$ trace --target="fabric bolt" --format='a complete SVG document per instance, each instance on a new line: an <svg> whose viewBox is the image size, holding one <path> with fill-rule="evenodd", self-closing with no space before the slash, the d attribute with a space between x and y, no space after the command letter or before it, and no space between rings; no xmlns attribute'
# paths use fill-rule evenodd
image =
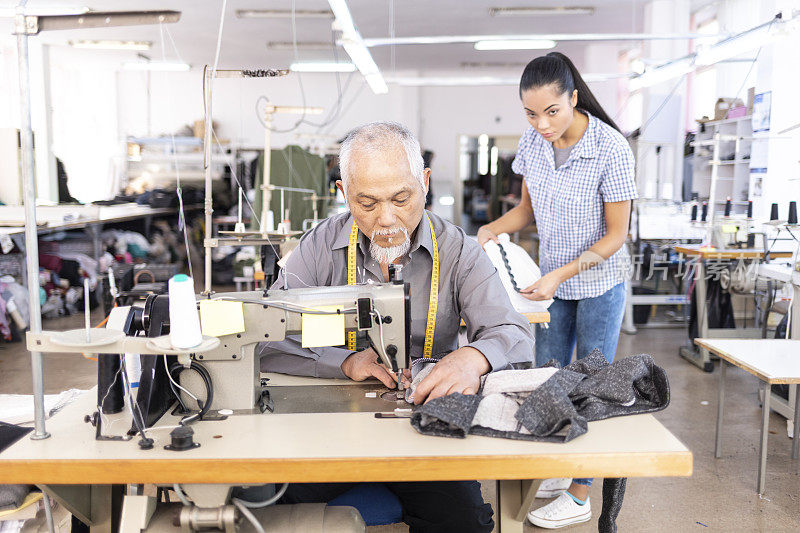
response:
<svg viewBox="0 0 800 533"><path fill-rule="evenodd" d="M439 358L458 348L458 333L462 317L466 325L468 344L482 353L490 364L493 371L511 368L512 364L531 362L533 354L533 340L527 319L513 309L495 268L476 241L467 237L462 229L429 212L438 243L440 262L439 295L433 344L433 358ZM304 235L272 289L314 286L347 285L347 248L353 220L349 212L328 218ZM260 343L261 371L344 379L341 363L353 352L342 347L303 349L297 336L278 342ZM432 266L432 239L427 219L423 218L413 234L410 251L403 260L403 278L411 286L411 360L418 359L422 354L426 328ZM357 283L383 283L383 278L379 264L369 255L367 238L360 232L357 253ZM360 338L359 349L367 348L366 338Z"/></svg>
<svg viewBox="0 0 800 533"><path fill-rule="evenodd" d="M39 264L41 268L55 272L60 272L62 265L62 259L55 255L45 254L39 253Z"/></svg>
<svg viewBox="0 0 800 533"><path fill-rule="evenodd" d="M0 295L0 335L7 340L11 339L10 323L6 308L6 302L4 298Z"/></svg>
<svg viewBox="0 0 800 533"><path fill-rule="evenodd" d="M557 168L553 146L531 127L521 137L516 158L512 164L512 171L523 176L529 193L540 239L540 268L544 275L575 260L605 235L607 230L604 214L604 203L632 200L638 197L634 177L634 158L626 139L617 131L587 112L590 121L582 137L573 147L566 161ZM566 281L557 288L555 296L562 299L575 300L597 296L625 280L626 268L624 252L618 251L601 264Z"/></svg>
<svg viewBox="0 0 800 533"><path fill-rule="evenodd" d="M492 506L483 501L478 481L435 481L433 482L385 482L384 485L398 497L403 509L403 521L408 524L410 533L490 533L494 526ZM327 503L355 487L358 483L299 483L290 485L279 503Z"/></svg>
<svg viewBox="0 0 800 533"><path fill-rule="evenodd" d="M27 496L30 492L30 485L18 485L20 484L4 485L0 484L0 511L10 510L15 509L21 506Z"/></svg>
<svg viewBox="0 0 800 533"><path fill-rule="evenodd" d="M536 344L536 365L542 366L551 360L556 360L562 368L570 363L573 351L577 344L576 359L582 359L595 349L600 350L611 363L614 359L625 309L626 292L624 283L621 283L598 296L579 300L567 300L556 298L549 309L550 321L547 328L539 327L535 328Z"/></svg>
<svg viewBox="0 0 800 533"><path fill-rule="evenodd" d="M74 260L62 259L62 263L61 268L58 272L59 277L68 281L70 285L74 287L78 286L82 286L83 277L81 271L79 262Z"/></svg>

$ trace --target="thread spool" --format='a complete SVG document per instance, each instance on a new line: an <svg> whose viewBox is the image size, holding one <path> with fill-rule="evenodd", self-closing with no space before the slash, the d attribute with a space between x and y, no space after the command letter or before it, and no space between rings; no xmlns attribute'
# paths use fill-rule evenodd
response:
<svg viewBox="0 0 800 533"><path fill-rule="evenodd" d="M698 206L696 202L695 201L692 205L691 210L691 220L692 222L697 221L698 211Z"/></svg>
<svg viewBox="0 0 800 533"><path fill-rule="evenodd" d="M202 340L199 318L195 296L193 279L183 274L179 274L172 277L168 282L169 292L170 342L173 347L185 349L194 347L200 344Z"/></svg>
<svg viewBox="0 0 800 533"><path fill-rule="evenodd" d="M702 205L701 218L701 222L706 222L707 218L708 210L708 203L704 201Z"/></svg>
<svg viewBox="0 0 800 533"><path fill-rule="evenodd" d="M778 208L778 204L776 203L772 203L771 208L770 221L775 221L779 220Z"/></svg>
<svg viewBox="0 0 800 533"><path fill-rule="evenodd" d="M747 217L748 219L752 219L753 217L753 204L752 200L750 200L748 201L747 210Z"/></svg>
<svg viewBox="0 0 800 533"><path fill-rule="evenodd" d="M726 217L730 217L732 206L732 202L730 197L729 196L726 200L724 215Z"/></svg>
<svg viewBox="0 0 800 533"><path fill-rule="evenodd" d="M790 201L789 206L789 213L787 222L791 225L796 225L798 222L797 209L797 205L796 201Z"/></svg>

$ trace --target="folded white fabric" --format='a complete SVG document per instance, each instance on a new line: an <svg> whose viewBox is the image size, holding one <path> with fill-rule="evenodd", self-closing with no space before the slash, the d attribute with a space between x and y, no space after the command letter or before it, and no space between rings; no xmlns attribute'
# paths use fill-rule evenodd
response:
<svg viewBox="0 0 800 533"><path fill-rule="evenodd" d="M501 431L531 434L515 416L519 408L520 403L534 390L540 386L559 370L554 367L547 367L523 370L511 370L494 372L487 375L482 391L483 397L475 414L472 425L485 427Z"/></svg>
<svg viewBox="0 0 800 533"><path fill-rule="evenodd" d="M537 388L559 370L555 367L546 367L522 370L509 370L494 372L487 375L485 383L483 387L482 394L486 396L499 393L520 393L531 392Z"/></svg>

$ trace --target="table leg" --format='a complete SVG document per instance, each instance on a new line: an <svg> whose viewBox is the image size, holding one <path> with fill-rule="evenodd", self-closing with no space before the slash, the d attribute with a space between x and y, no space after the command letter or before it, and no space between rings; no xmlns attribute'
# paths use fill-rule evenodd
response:
<svg viewBox="0 0 800 533"><path fill-rule="evenodd" d="M528 512L534 501L542 480L524 480L521 487L523 496L519 510L516 516L517 521L524 523Z"/></svg>
<svg viewBox="0 0 800 533"><path fill-rule="evenodd" d="M495 513L496 531L500 533L523 533L523 522L516 519L516 516L521 505L523 497L522 490L522 481L518 480L499 480L497 484L497 499L498 505Z"/></svg>
<svg viewBox="0 0 800 533"><path fill-rule="evenodd" d="M765 386L764 397L762 404L762 422L760 448L759 464L757 485L758 493L763 495L765 486L765 477L767 450L768 434L770 410L771 388L771 384L766 382Z"/></svg>
<svg viewBox="0 0 800 533"><path fill-rule="evenodd" d="M718 388L718 405L716 429L715 450L715 458L721 458L721 446L722 430L724 403L725 381L726 369L727 365L725 360L720 358L720 368Z"/></svg>
<svg viewBox="0 0 800 533"><path fill-rule="evenodd" d="M796 389L795 398L793 425L792 459L798 459L798 452L800 448L800 389Z"/></svg>

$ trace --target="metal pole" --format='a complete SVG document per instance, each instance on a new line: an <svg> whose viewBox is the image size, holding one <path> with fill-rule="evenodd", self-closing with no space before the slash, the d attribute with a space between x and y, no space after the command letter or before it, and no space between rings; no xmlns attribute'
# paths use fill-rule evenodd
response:
<svg viewBox="0 0 800 533"><path fill-rule="evenodd" d="M271 183L270 171L271 167L271 139L272 117L274 108L269 103L265 113L265 143L263 163L262 178L261 226L260 230L263 234L275 228L268 228L268 218L267 214L270 209L271 197L271 190L268 188Z"/></svg>
<svg viewBox="0 0 800 533"><path fill-rule="evenodd" d="M720 358L720 362L718 390L718 407L716 428L715 449L715 458L721 458L721 448L722 432L724 409L725 377L727 364L724 359Z"/></svg>
<svg viewBox="0 0 800 533"><path fill-rule="evenodd" d="M712 245L715 217L715 209L716 205L715 200L718 177L719 161L719 148L721 140L719 133L715 133L713 137L714 142L711 163L712 169L708 205L709 210L708 215L706 244Z"/></svg>
<svg viewBox="0 0 800 533"><path fill-rule="evenodd" d="M15 28L18 52L18 68L21 120L22 173L24 193L26 253L30 322L30 331L35 334L42 331L39 289L38 235L36 224L33 139L31 124L28 40L25 16L18 12L15 18ZM34 400L35 427L31 438L35 440L45 439L50 436L45 427L44 391L43 380L43 362L41 352L31 351L31 359Z"/></svg>
<svg viewBox="0 0 800 533"><path fill-rule="evenodd" d="M209 70L207 64L203 70L204 82L205 111L204 134L204 156L205 178L205 198L204 202L205 212L205 236L204 249L205 253L204 294L211 294L212 277L212 257L211 248L207 242L211 239L212 223L212 170L211 166L212 150L212 91L213 75L209 75Z"/></svg>

